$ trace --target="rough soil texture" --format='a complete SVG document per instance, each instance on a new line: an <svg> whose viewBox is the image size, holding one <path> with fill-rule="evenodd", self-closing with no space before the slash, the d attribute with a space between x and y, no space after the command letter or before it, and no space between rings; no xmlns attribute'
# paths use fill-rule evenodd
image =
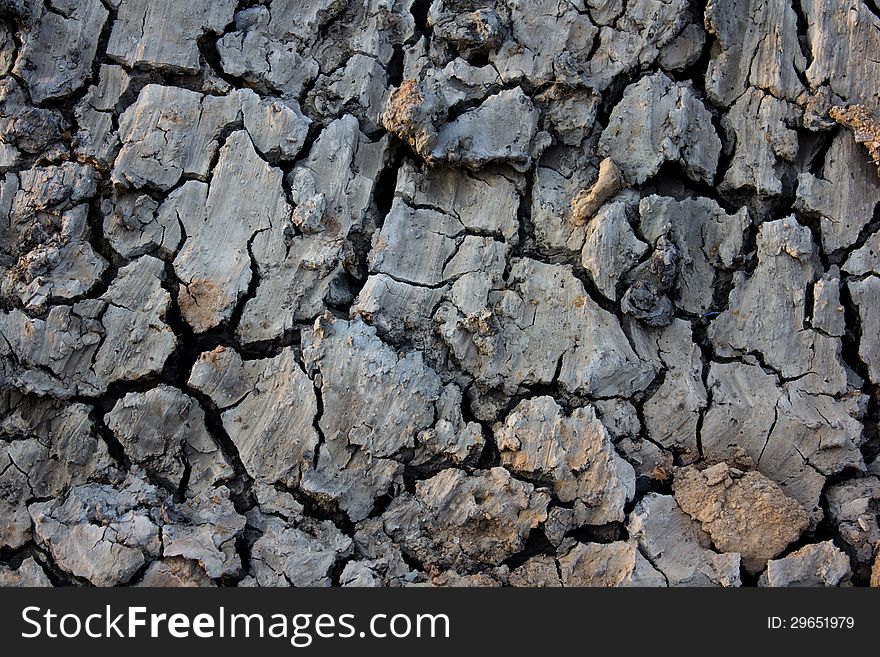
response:
<svg viewBox="0 0 880 657"><path fill-rule="evenodd" d="M0 0L0 585L285 586L699 586L880 585L880 95L880 12L874 0L606 0L474 2L470 0Z"/></svg>

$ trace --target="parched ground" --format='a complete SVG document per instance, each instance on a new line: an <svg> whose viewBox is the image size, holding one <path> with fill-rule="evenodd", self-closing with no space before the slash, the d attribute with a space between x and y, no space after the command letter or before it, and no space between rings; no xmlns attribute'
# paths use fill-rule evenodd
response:
<svg viewBox="0 0 880 657"><path fill-rule="evenodd" d="M880 363L880 11L874 0L603 0L475 2L467 0L0 0L0 585L183 585L766 586L880 584L880 439L877 434Z"/></svg>

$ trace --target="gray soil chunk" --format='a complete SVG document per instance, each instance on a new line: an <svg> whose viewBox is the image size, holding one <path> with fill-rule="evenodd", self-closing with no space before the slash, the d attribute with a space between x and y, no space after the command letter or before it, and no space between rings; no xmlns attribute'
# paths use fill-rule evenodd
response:
<svg viewBox="0 0 880 657"><path fill-rule="evenodd" d="M667 585L665 576L655 568L641 552L635 542L616 541L608 544L594 543L576 543L558 558L558 567L563 586L581 587L585 586L606 587L663 587Z"/></svg>
<svg viewBox="0 0 880 657"><path fill-rule="evenodd" d="M177 345L177 337L164 320L170 304L170 296L162 286L164 268L161 261L145 255L119 270L119 274L102 297L73 304L53 306L45 319L33 319L18 309L0 313L0 332L7 338L0 347L0 352L9 381L19 389L66 398L77 394L100 395L112 382L132 381L159 373ZM47 351L42 347L46 342L55 346Z"/></svg>
<svg viewBox="0 0 880 657"><path fill-rule="evenodd" d="M806 546L781 559L769 561L766 569L759 581L759 585L769 587L798 586L822 586L829 587L838 586L847 581L851 574L849 557L829 540L823 542Z"/></svg>
<svg viewBox="0 0 880 657"><path fill-rule="evenodd" d="M624 521L624 507L635 494L635 476L632 466L615 453L607 432L592 408L576 409L570 416L566 416L551 397L539 397L521 402L495 431L502 463L508 469L527 478L547 483L562 503L575 503L576 511L586 524L600 525Z"/></svg>
<svg viewBox="0 0 880 657"><path fill-rule="evenodd" d="M45 3L30 2L28 8L30 23L25 33L13 70L27 84L32 101L37 104L68 96L79 89L90 75L101 32L109 13L100 0L51 0Z"/></svg>
<svg viewBox="0 0 880 657"><path fill-rule="evenodd" d="M200 55L196 41L205 34L221 32L226 25L231 22L236 5L235 0L199 0L183 3L172 0L155 0L146 4L135 0L117 0L117 12L107 47L107 56L130 67L163 68L177 72L198 72L200 68ZM161 40L155 37L156 32L162 32Z"/></svg>
<svg viewBox="0 0 880 657"><path fill-rule="evenodd" d="M804 377L808 375L817 392L839 394L846 389L845 374L840 354L840 340L804 327L807 309L804 295L800 299L792 294L792 290L804 290L819 278L820 268L809 228L801 225L792 217L762 224L759 229L757 249L758 265L750 277L738 275L729 301L730 309L722 313L711 325L709 333L719 355L724 356L756 352L762 355L765 363L786 378Z"/></svg>
<svg viewBox="0 0 880 657"><path fill-rule="evenodd" d="M469 475L458 469L447 469L428 480L418 483L414 494L404 493L395 500L383 515L384 531L401 544L403 550L428 566L443 568L457 567L472 568L476 565L497 565L523 548L529 532L546 518L549 494L514 478L503 468L497 467Z"/></svg>
<svg viewBox="0 0 880 657"><path fill-rule="evenodd" d="M557 377L564 389L599 396L627 395L646 386L652 377L652 368L638 360L615 317L596 304L586 293L580 281L574 277L569 268L525 258L513 260L506 288L492 289L491 281L477 274L460 279L451 289L448 301L441 305L435 316L443 338L462 365L482 385L512 392L522 385L551 382Z"/></svg>
<svg viewBox="0 0 880 657"><path fill-rule="evenodd" d="M153 478L172 490L178 490L185 481L187 490L193 492L206 490L220 481L232 477L234 471L205 425L205 414L197 401L171 386L161 385L144 393L130 393L123 397L104 418L106 425L114 434L129 459L142 467Z"/></svg>
<svg viewBox="0 0 880 657"><path fill-rule="evenodd" d="M189 386L209 397L220 410L224 429L235 446L245 468L254 479L267 484L279 483L291 487L297 486L303 473L311 464L318 438L313 423L317 413L317 404L313 385L296 360L292 349L287 349L274 358L244 361L234 350L222 347L201 354L190 375ZM278 454L284 454L285 458L279 459Z"/></svg>
<svg viewBox="0 0 880 657"><path fill-rule="evenodd" d="M640 184L657 174L662 164L667 161L680 162L687 176L696 181L703 180L711 184L714 178L721 149L721 142L712 124L711 115L690 85L674 82L661 71L626 88L622 99L611 113L608 126L602 134L599 144L599 153L613 158L627 181L632 185Z"/></svg>

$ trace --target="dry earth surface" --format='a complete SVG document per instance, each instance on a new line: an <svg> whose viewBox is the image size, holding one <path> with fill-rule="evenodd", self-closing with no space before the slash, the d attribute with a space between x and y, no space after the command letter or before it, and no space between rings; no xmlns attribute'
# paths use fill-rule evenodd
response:
<svg viewBox="0 0 880 657"><path fill-rule="evenodd" d="M880 583L880 439L877 432L880 388L880 11L875 0L433 0L0 0L0 585L476 586L847 586Z"/></svg>

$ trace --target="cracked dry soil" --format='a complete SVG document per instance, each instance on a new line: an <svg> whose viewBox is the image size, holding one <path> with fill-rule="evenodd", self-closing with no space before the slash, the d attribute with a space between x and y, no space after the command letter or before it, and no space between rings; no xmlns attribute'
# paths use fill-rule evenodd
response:
<svg viewBox="0 0 880 657"><path fill-rule="evenodd" d="M850 586L880 582L880 441L877 430L880 387L880 14L870 0L603 0L474 2L470 0L0 0L0 585L476 586Z"/></svg>

